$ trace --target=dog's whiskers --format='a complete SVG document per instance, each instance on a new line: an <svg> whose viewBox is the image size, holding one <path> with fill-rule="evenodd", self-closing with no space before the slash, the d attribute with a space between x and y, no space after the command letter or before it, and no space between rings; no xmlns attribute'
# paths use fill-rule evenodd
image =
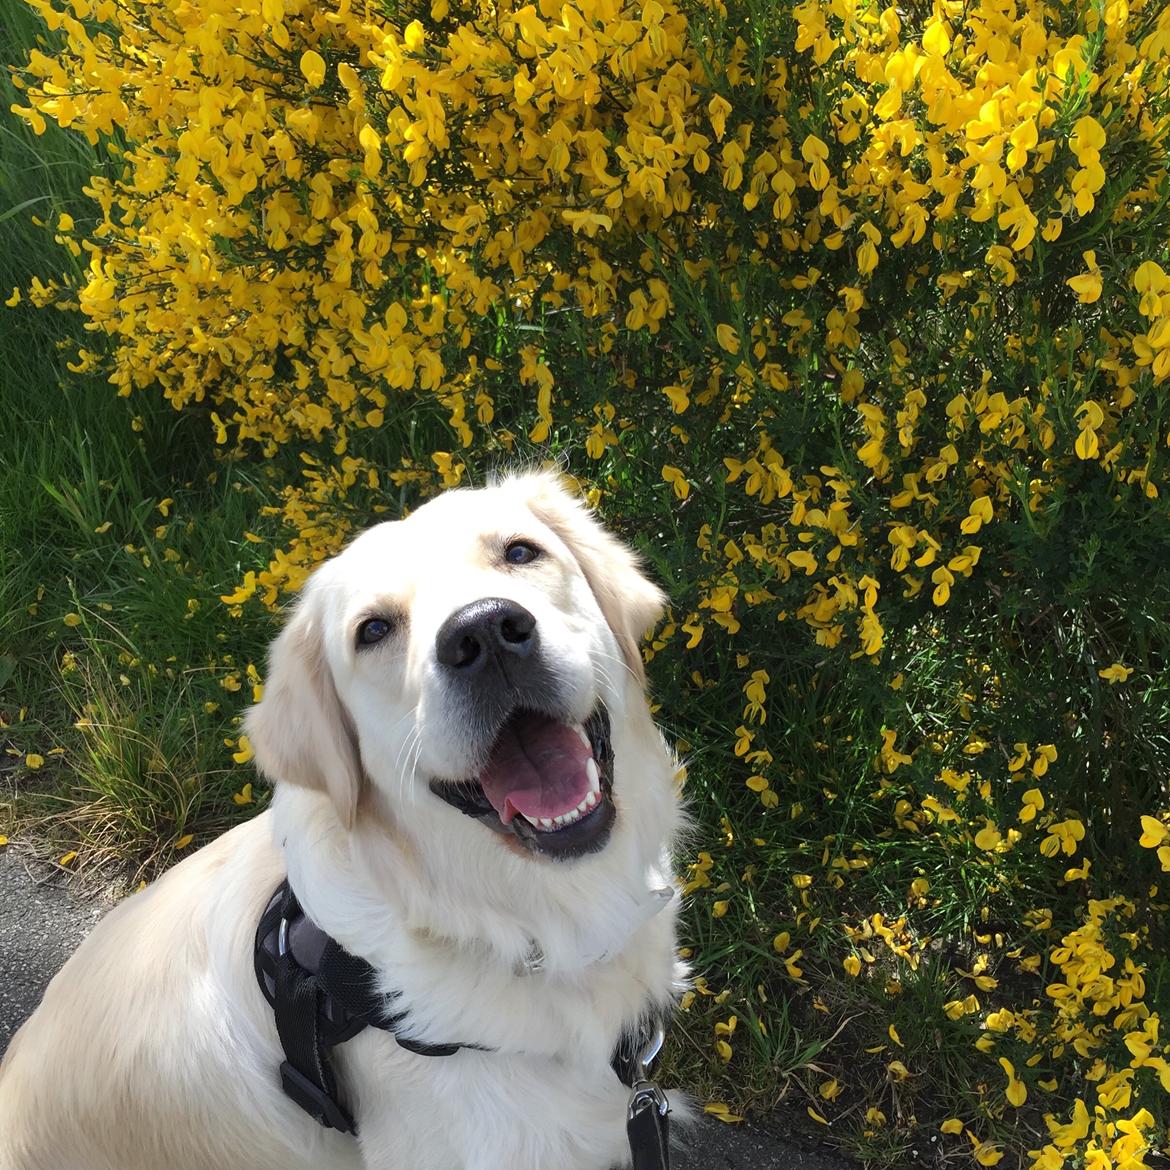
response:
<svg viewBox="0 0 1170 1170"><path fill-rule="evenodd" d="M598 660L595 664L598 672L606 686L611 690L615 697L621 694L621 688L617 685L616 681L602 662ZM637 676L625 660L603 650L598 655L603 660L615 663L628 673L631 679L638 683Z"/></svg>
<svg viewBox="0 0 1170 1170"><path fill-rule="evenodd" d="M393 769L400 797L413 803L417 796L415 786L407 781L414 776L422 748L422 734L417 722L410 730L400 747L396 756ZM404 759L410 762L404 771L400 766Z"/></svg>

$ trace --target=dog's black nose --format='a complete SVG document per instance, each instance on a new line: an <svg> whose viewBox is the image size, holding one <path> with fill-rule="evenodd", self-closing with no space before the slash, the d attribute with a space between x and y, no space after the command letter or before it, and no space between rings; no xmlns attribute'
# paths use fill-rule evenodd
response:
<svg viewBox="0 0 1170 1170"><path fill-rule="evenodd" d="M449 668L470 672L478 669L497 655L507 661L513 658L528 658L537 647L536 620L530 612L513 601L499 598L486 598L471 603L456 611L444 623L436 636L436 655L439 662Z"/></svg>

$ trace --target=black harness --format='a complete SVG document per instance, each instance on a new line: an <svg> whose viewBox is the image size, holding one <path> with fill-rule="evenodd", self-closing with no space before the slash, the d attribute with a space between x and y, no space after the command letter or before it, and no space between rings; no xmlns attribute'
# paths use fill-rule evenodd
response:
<svg viewBox="0 0 1170 1170"><path fill-rule="evenodd" d="M376 990L375 970L364 960L350 954L306 916L286 879L273 895L260 919L254 945L254 966L260 988L274 1011L276 1026L285 1057L279 1069L284 1093L322 1126L356 1135L355 1120L340 1102L342 1098L329 1051L369 1026L392 1034L400 1047L424 1057L450 1056L462 1049L494 1051L474 1043L427 1044L399 1036L396 1030L406 1017L405 1009L394 1010L399 996L386 996ZM669 1170L668 1127L669 1107L664 1093L649 1077L649 1068L661 1047L664 1031L660 1023L652 1033L624 1033L610 1062L617 1076L631 1091L626 1115L633 1170Z"/></svg>

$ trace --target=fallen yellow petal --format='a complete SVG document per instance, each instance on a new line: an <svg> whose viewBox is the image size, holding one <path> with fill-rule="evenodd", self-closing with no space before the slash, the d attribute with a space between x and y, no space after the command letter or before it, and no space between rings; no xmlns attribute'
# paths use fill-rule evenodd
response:
<svg viewBox="0 0 1170 1170"><path fill-rule="evenodd" d="M704 1105L704 1111L705 1113L716 1118L722 1122L731 1124L741 1122L744 1120L743 1116L733 1113L725 1103L719 1102L714 1102Z"/></svg>

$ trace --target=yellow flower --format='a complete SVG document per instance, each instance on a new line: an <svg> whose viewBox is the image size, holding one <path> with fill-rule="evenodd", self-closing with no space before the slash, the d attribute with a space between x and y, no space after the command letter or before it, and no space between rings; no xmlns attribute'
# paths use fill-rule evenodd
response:
<svg viewBox="0 0 1170 1170"><path fill-rule="evenodd" d="M923 33L922 42L923 49L929 54L945 57L949 50L951 43L951 38L945 21L936 16L927 22Z"/></svg>
<svg viewBox="0 0 1170 1170"><path fill-rule="evenodd" d="M1142 815L1140 819L1142 832L1139 843L1143 848L1157 848L1170 839L1170 828L1155 818L1147 815Z"/></svg>
<svg viewBox="0 0 1170 1170"><path fill-rule="evenodd" d="M79 613L71 612L66 614L62 620L64 625L70 628L75 628L81 625L83 619Z"/></svg>
<svg viewBox="0 0 1170 1170"><path fill-rule="evenodd" d="M305 50L300 59L300 71L311 87L315 89L320 87L324 81L326 69L325 62L321 55L314 50Z"/></svg>
<svg viewBox="0 0 1170 1170"><path fill-rule="evenodd" d="M1040 790L1034 788L1026 791L1023 795L1023 803L1017 818L1022 822L1027 823L1033 820L1038 812L1043 810L1045 806L1045 799Z"/></svg>
<svg viewBox="0 0 1170 1170"><path fill-rule="evenodd" d="M814 190L820 191L826 188L830 180L830 174L826 164L829 152L829 148L821 139L814 135L808 135L804 140L801 147L801 155L805 162L810 165L809 176L809 181Z"/></svg>
<svg viewBox="0 0 1170 1170"><path fill-rule="evenodd" d="M679 500L684 500L688 497L691 487L683 472L678 468L667 464L662 467L661 473L664 480L672 486L674 493Z"/></svg>
<svg viewBox="0 0 1170 1170"><path fill-rule="evenodd" d="M898 751L895 747L897 733L889 729L885 729L881 732L883 741L879 756L883 770L891 775L898 767L912 762L912 755Z"/></svg>
<svg viewBox="0 0 1170 1170"><path fill-rule="evenodd" d="M1065 283L1076 293L1079 301L1084 304L1094 303L1100 298L1103 286L1100 271L1096 262L1096 253L1092 250L1087 250L1081 254L1087 267L1086 273L1067 279Z"/></svg>
<svg viewBox="0 0 1170 1170"><path fill-rule="evenodd" d="M984 827L975 834L974 840L976 845L979 849L987 851L993 850L1004 840L997 826L989 819L985 818Z"/></svg>
<svg viewBox="0 0 1170 1170"><path fill-rule="evenodd" d="M740 343L737 331L731 324L721 323L716 328L716 335L719 345L725 350L733 355L739 353Z"/></svg>
<svg viewBox="0 0 1170 1170"><path fill-rule="evenodd" d="M985 495L981 495L972 502L969 508L969 514L962 522L960 526L962 533L970 535L978 532L983 524L990 522L993 516L993 507L989 498Z"/></svg>
<svg viewBox="0 0 1170 1170"><path fill-rule="evenodd" d="M45 761L44 757L37 753L30 753L25 756L25 766L33 770L39 769L44 765Z"/></svg>
<svg viewBox="0 0 1170 1170"><path fill-rule="evenodd" d="M707 107L708 115L717 140L722 141L724 137L726 119L732 108L731 104L720 95L714 95L710 100Z"/></svg>
<svg viewBox="0 0 1170 1170"><path fill-rule="evenodd" d="M1105 679L1113 685L1126 682L1133 672L1133 668L1127 667L1120 663L1115 663L1110 666L1098 672L1099 676Z"/></svg>
<svg viewBox="0 0 1170 1170"><path fill-rule="evenodd" d="M1012 1106L1017 1108L1025 1103L1027 1096L1027 1088L1017 1077L1012 1062L1006 1058L1000 1057L999 1062L1009 1080L1005 1093L1007 1100Z"/></svg>
<svg viewBox="0 0 1170 1170"><path fill-rule="evenodd" d="M1085 837L1085 831L1083 823L1073 817L1049 827L1047 837L1041 842L1040 849L1044 856L1053 857L1062 851L1067 855L1073 855L1077 850L1079 841Z"/></svg>
<svg viewBox="0 0 1170 1170"><path fill-rule="evenodd" d="M725 1022L716 1022L714 1029L716 1035L729 1036L734 1034L738 1023L738 1017L732 1014Z"/></svg>
<svg viewBox="0 0 1170 1170"><path fill-rule="evenodd" d="M988 1167L997 1165L1003 1159L1003 1148L998 1144L979 1140L967 1130L967 1134L972 1146L972 1155L979 1165Z"/></svg>
<svg viewBox="0 0 1170 1170"><path fill-rule="evenodd" d="M1037 745L1036 753L1032 763L1032 772L1035 777L1039 778L1046 774L1050 763L1055 762L1058 757L1057 749L1051 744Z"/></svg>

